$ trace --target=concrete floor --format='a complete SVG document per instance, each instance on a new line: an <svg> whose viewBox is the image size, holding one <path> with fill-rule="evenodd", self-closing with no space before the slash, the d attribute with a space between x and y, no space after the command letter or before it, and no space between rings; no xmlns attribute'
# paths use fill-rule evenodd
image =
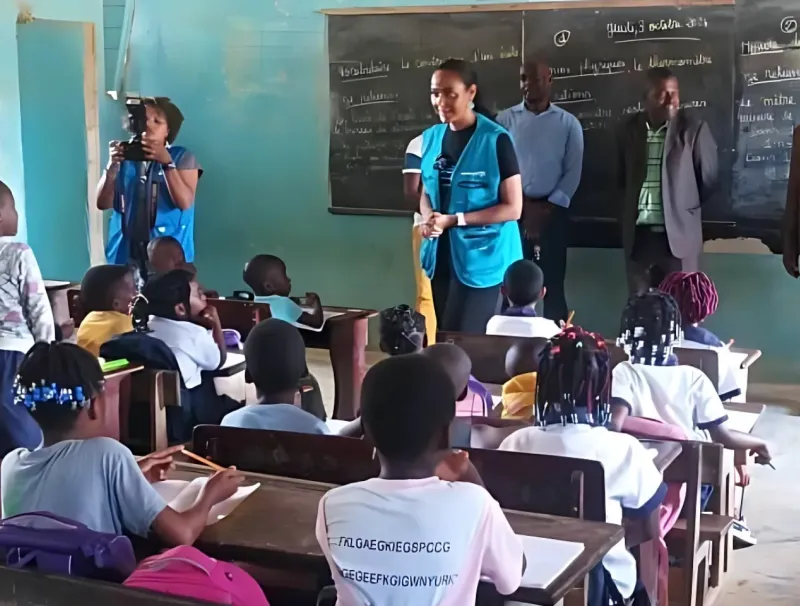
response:
<svg viewBox="0 0 800 606"><path fill-rule="evenodd" d="M769 406L754 432L768 439L773 453L775 470L768 467L755 467L751 469L753 482L746 491L744 509L748 523L758 540L757 546L734 552L733 570L717 603L723 606L800 606L800 516L794 512L800 508L800 484L797 480L800 469L800 386L756 385L749 386L747 401L764 403ZM326 351L308 350L309 369L319 381L327 410L332 411L334 393L332 372ZM368 354L368 364L380 359L380 354Z"/></svg>

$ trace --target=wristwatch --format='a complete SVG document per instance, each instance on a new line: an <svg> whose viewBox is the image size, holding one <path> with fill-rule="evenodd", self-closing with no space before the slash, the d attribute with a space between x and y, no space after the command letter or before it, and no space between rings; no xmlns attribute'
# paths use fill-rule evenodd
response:
<svg viewBox="0 0 800 606"><path fill-rule="evenodd" d="M462 227L466 226L467 225L465 217L465 215L463 212L460 212L456 213L457 222L457 226Z"/></svg>

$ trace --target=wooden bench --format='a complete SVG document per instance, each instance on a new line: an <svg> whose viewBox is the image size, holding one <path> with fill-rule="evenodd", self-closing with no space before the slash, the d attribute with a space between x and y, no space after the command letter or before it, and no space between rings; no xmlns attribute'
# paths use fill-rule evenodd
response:
<svg viewBox="0 0 800 606"><path fill-rule="evenodd" d="M0 602L5 606L73 606L91 604L102 606L203 606L211 603L152 592L127 588L117 584L66 576L45 575L33 572L0 567Z"/></svg>
<svg viewBox="0 0 800 606"><path fill-rule="evenodd" d="M472 362L472 375L481 382L501 385L510 379L505 368L506 353L517 343L529 341L533 339L544 342L544 338L518 337L513 337L498 335L486 335L439 331L437 335L437 343L449 343L457 345L466 352ZM622 361L629 359L622 349L615 347L609 348L613 366Z"/></svg>

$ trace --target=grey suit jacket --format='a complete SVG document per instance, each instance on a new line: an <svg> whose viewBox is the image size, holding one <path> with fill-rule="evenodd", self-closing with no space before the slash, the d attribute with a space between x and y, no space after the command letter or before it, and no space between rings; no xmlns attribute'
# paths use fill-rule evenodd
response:
<svg viewBox="0 0 800 606"><path fill-rule="evenodd" d="M681 111L668 125L665 143L662 168L662 195L666 230L673 257L686 259L700 255L703 243L702 232L701 207L710 197L717 185L718 169L717 147L708 124ZM646 174L647 150L647 135L646 114L642 112L626 118L622 122L618 136L617 181L620 203L619 216L624 251L629 257L634 246L639 196Z"/></svg>

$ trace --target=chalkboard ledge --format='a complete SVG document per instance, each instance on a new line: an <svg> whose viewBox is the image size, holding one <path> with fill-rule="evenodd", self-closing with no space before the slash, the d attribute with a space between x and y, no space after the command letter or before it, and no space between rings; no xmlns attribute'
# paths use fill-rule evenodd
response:
<svg viewBox="0 0 800 606"><path fill-rule="evenodd" d="M329 207L327 212L337 215L362 215L383 216L412 217L414 213L413 211L390 209L377 209L361 208L339 207Z"/></svg>

